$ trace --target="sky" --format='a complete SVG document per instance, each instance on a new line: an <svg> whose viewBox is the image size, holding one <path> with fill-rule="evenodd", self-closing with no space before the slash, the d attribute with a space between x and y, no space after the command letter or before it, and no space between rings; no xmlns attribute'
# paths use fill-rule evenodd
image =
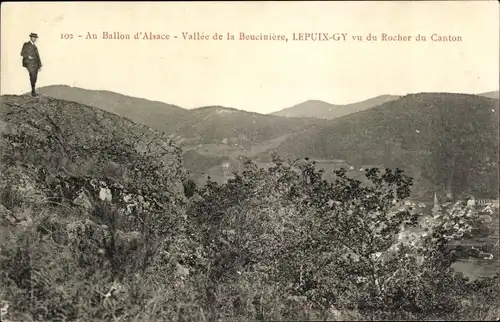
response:
<svg viewBox="0 0 500 322"><path fill-rule="evenodd" d="M37 87L60 84L89 89L106 90L190 108L211 105L219 105L261 113L269 113L309 100L321 100L334 104L346 104L385 94L401 95L420 92L448 92L477 93L499 90L499 5L497 1L476 1L306 2L281 2L125 2L121 3L99 2L60 3L54 2L3 2L1 9L1 94L20 94L30 91L27 71L21 67L20 49L32 31L40 35L37 43L43 64ZM285 35L289 41L238 40L240 31L249 34L272 33ZM199 32L213 37L214 33L235 35L236 40L183 40L182 32L191 33ZM294 41L292 35L315 32L328 33L329 41ZM169 40L134 40L133 35L138 32L151 32L170 36ZM429 37L433 34L461 36L462 42L434 42ZM381 41L382 34L413 36L412 41ZM129 34L130 40L102 39L103 32ZM332 36L337 33L346 33L346 41L333 41ZM414 41L417 34L427 36L427 41ZM85 39L87 33L96 33L99 39ZM379 36L377 41L366 40L368 34ZM63 39L63 34L72 34L73 39ZM363 37L361 42L352 39L358 35Z"/></svg>

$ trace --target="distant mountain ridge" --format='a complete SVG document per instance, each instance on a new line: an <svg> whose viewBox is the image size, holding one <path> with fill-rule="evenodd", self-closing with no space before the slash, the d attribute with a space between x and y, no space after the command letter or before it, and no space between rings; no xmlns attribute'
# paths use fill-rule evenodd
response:
<svg viewBox="0 0 500 322"><path fill-rule="evenodd" d="M310 100L270 114L274 115L289 117L311 117L323 119L333 119L368 109L373 107L399 98L401 96L389 95L382 95L362 101L350 104L338 105L331 104L320 100Z"/></svg>
<svg viewBox="0 0 500 322"><path fill-rule="evenodd" d="M404 96L392 95L381 95L366 100L349 104L337 105L319 100L309 100L282 110L270 113L270 115L274 115L288 117L311 117L323 119L333 119L366 110L373 107L398 99ZM499 98L499 90L493 91L476 94L476 95L491 98Z"/></svg>
<svg viewBox="0 0 500 322"><path fill-rule="evenodd" d="M114 113L168 134L184 145L192 145L216 143L220 143L225 140L241 145L253 144L275 138L301 129L305 125L317 122L310 119L290 119L277 116L260 114L217 105L200 107L188 110L178 106L144 99L131 97L107 91L99 91L89 90L63 85L55 85L40 88L39 92L43 95L55 98L68 100L95 107Z"/></svg>

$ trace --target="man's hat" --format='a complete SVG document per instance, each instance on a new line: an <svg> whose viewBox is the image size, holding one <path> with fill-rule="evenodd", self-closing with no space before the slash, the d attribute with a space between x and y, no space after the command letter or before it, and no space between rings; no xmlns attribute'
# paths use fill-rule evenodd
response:
<svg viewBox="0 0 500 322"><path fill-rule="evenodd" d="M29 35L31 39L31 37L39 38L37 37L39 36L35 33L32 33Z"/></svg>

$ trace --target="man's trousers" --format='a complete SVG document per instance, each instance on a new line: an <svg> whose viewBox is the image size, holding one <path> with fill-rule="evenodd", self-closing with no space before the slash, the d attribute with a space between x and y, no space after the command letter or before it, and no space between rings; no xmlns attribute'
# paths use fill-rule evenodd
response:
<svg viewBox="0 0 500 322"><path fill-rule="evenodd" d="M35 89L37 80L38 73L38 69L27 68L28 70L30 80L31 88L31 92L34 93L35 93Z"/></svg>

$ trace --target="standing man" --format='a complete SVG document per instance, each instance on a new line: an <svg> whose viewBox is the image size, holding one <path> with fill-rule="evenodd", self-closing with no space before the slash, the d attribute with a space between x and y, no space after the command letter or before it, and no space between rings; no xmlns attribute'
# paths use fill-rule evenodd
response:
<svg viewBox="0 0 500 322"><path fill-rule="evenodd" d="M22 66L28 70L30 79L31 87L31 96L38 96L35 90L36 81L37 81L38 72L41 70L42 64L38 50L35 44L38 37L36 33L31 33L29 36L31 41L24 43L21 51L22 61Z"/></svg>

